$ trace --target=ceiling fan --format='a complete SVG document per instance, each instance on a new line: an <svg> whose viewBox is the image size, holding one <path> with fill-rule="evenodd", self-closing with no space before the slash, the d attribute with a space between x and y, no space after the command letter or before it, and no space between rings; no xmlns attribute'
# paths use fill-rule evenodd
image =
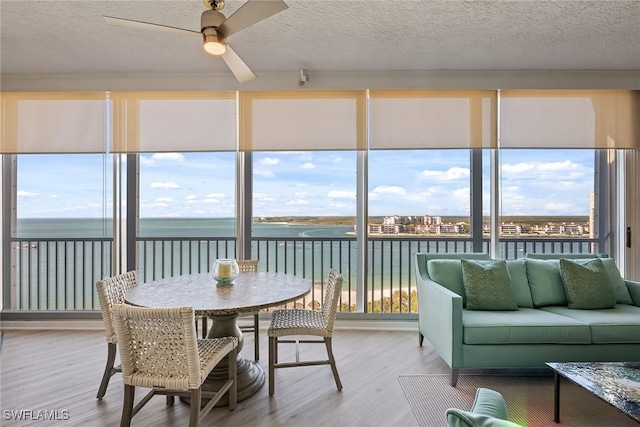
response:
<svg viewBox="0 0 640 427"><path fill-rule="evenodd" d="M108 16L103 16L107 23L112 25L140 29L166 31L183 34L192 34L202 36L203 40L203 46L206 52L213 55L221 56L240 83L254 79L256 76L240 57L230 47L227 42L228 37L289 7L281 0L249 0L232 14L228 18L220 12L225 6L224 0L203 0L206 9L201 16L201 31L196 31L146 22Z"/></svg>

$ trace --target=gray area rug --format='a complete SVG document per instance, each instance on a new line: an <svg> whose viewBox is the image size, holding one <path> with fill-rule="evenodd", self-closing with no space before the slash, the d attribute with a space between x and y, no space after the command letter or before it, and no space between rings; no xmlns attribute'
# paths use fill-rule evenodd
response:
<svg viewBox="0 0 640 427"><path fill-rule="evenodd" d="M561 381L560 410L560 425L553 421L553 376L460 375L456 388L450 386L450 376L443 374L425 374L421 375L402 375L398 377L401 387L420 426L429 427L446 426L445 410L452 407L470 411L477 388L483 387L498 391L504 396L510 420L524 426L556 427L560 426L583 427L638 427L639 424L616 409L585 390L565 380Z"/></svg>

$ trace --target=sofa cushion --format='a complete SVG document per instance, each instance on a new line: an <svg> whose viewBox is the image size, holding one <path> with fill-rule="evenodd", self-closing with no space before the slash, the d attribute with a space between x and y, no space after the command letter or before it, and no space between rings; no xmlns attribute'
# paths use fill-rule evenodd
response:
<svg viewBox="0 0 640 427"><path fill-rule="evenodd" d="M567 305L567 299L559 269L559 260L552 260L532 259L526 258L526 271L534 307L540 307L554 305Z"/></svg>
<svg viewBox="0 0 640 427"><path fill-rule="evenodd" d="M463 310L463 343L471 345L476 344L591 344L591 336L589 325L576 319L537 309L521 308L517 311L479 311Z"/></svg>
<svg viewBox="0 0 640 427"><path fill-rule="evenodd" d="M640 307L623 304L618 304L613 309L593 310L573 310L566 307L545 307L540 310L574 319L589 325L591 332L591 339L593 343L602 344L625 343L632 343L636 344L640 343Z"/></svg>
<svg viewBox="0 0 640 427"><path fill-rule="evenodd" d="M611 258L605 258L601 260L605 267L609 276L610 282L613 288L614 292L616 296L616 302L619 304L633 304L633 301L631 297L628 289L616 265L614 260Z"/></svg>
<svg viewBox="0 0 640 427"><path fill-rule="evenodd" d="M511 279L512 288L515 294L516 300L518 307L534 308L526 272L526 265L524 259L519 259L517 260L507 260L507 266Z"/></svg>
<svg viewBox="0 0 640 427"><path fill-rule="evenodd" d="M461 262L460 259L436 259L427 261L427 269L429 276L432 280L459 295L463 297L463 304L466 304L466 296L464 291Z"/></svg>
<svg viewBox="0 0 640 427"><path fill-rule="evenodd" d="M518 308L513 290L512 291L511 280L505 260L498 260L486 262L479 262L462 259L461 264L463 280L463 285L466 297L466 307L470 310L518 310Z"/></svg>

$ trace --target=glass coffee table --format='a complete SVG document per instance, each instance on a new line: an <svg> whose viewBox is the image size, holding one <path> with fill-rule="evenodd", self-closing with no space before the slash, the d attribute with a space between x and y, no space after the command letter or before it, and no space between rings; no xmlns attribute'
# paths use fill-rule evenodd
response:
<svg viewBox="0 0 640 427"><path fill-rule="evenodd" d="M554 401L554 421L559 424L560 376L565 378L580 386L616 408L634 420L640 422L640 362L570 362L568 363L545 363L555 372Z"/></svg>

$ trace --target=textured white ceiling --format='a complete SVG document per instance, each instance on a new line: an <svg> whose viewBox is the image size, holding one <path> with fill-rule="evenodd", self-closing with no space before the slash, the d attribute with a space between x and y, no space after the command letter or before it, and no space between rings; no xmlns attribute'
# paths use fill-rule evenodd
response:
<svg viewBox="0 0 640 427"><path fill-rule="evenodd" d="M296 71L302 68L327 71L500 70L640 70L640 1L507 1L343 0L337 1L285 0L290 8L231 37L228 42L255 72ZM185 28L198 31L200 15L204 9L201 0L163 1L118 1L0 0L0 63L2 74L195 74L228 72L223 60L204 53L199 37L108 26L101 16L107 15ZM243 0L228 0L224 12L227 16L243 4Z"/></svg>

